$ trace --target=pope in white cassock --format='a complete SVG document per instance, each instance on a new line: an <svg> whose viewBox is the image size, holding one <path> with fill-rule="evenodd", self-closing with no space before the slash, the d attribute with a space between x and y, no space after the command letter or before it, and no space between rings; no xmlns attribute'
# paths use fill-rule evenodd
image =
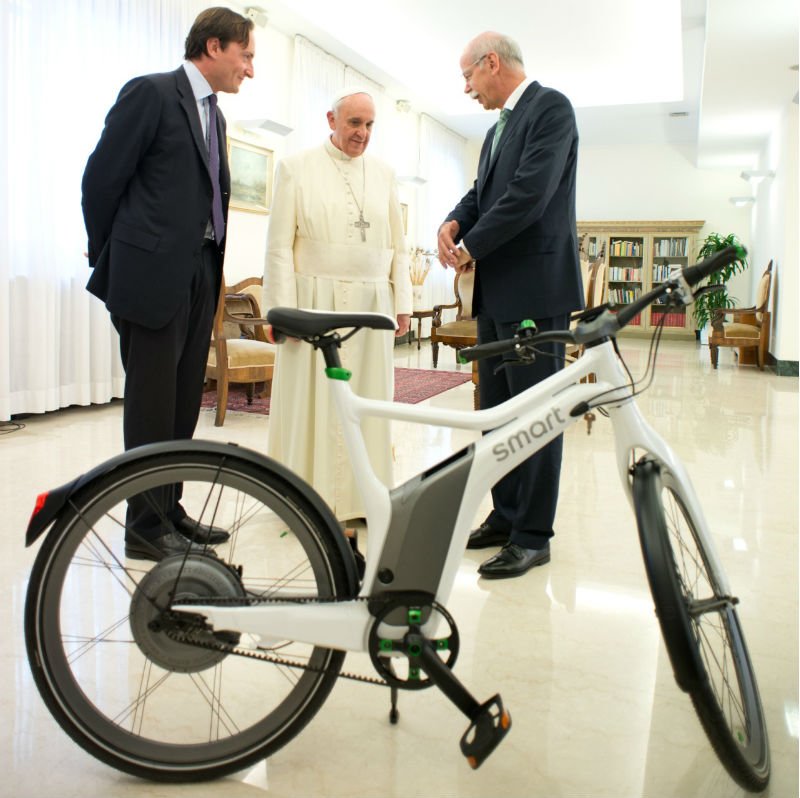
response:
<svg viewBox="0 0 800 798"><path fill-rule="evenodd" d="M266 308L285 306L307 309L383 313L397 318L397 337L408 332L412 300L408 258L394 172L389 166L365 154L375 117L374 103L368 93L360 91L338 97L327 115L332 134L322 145L286 158L278 164L269 227L264 286ZM307 343L289 340L278 348L271 400L268 453L312 484L334 511L337 518L343 521L364 516L363 502L357 490L328 388L322 356ZM362 330L341 346L342 365L353 373L350 384L355 393L380 400L393 398L393 337L385 331ZM363 427L372 465L385 484L392 485L390 421L368 418Z"/></svg>

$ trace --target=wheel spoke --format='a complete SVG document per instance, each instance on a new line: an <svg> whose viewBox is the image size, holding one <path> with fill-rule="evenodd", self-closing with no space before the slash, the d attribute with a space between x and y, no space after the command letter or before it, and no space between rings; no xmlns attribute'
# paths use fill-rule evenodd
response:
<svg viewBox="0 0 800 798"><path fill-rule="evenodd" d="M737 782L748 789L763 789L769 778L769 754L762 710L755 681L736 612L737 598L721 591L718 586L723 581L710 564L703 537L688 506L681 498L681 487L665 468L658 477L652 477L653 471L646 471L642 488L637 489L637 517L655 525L656 537L643 536L643 550L654 573L662 572L651 584L665 638L677 673L681 669L701 721L720 759ZM659 537L668 542L667 549L653 542ZM648 512L639 514L642 503L649 503ZM683 605L685 612L675 612L676 602Z"/></svg>
<svg viewBox="0 0 800 798"><path fill-rule="evenodd" d="M45 674L39 685L53 694L52 704L61 707L55 718L93 754L100 748L121 769L139 775L221 775L263 758L292 738L320 706L338 675L344 654L291 640L262 642L257 636L220 629L219 647L206 632L193 644L181 636L175 615L162 612L174 598L228 601L255 597L271 599L346 595L346 573L330 530L316 521L318 513L286 477L215 451L185 453L178 448L114 468L82 489L77 501L70 504L40 552L29 589L28 627ZM129 559L124 553L129 499L137 497L165 524L168 515L159 504L159 496L181 495L180 506L191 519L227 530L231 538L214 548L216 555L195 553L156 562ZM312 668L306 671L248 655L260 649Z"/></svg>

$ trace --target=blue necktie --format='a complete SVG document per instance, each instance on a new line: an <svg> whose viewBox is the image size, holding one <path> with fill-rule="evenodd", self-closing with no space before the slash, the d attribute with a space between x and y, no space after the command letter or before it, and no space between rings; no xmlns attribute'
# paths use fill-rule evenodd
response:
<svg viewBox="0 0 800 798"><path fill-rule="evenodd" d="M508 118L511 114L511 110L504 107L501 111L495 130L490 153L490 160L493 156L500 139Z"/></svg>
<svg viewBox="0 0 800 798"><path fill-rule="evenodd" d="M209 130L209 168L212 184L213 194L211 214L213 228L216 241L218 245L223 239L225 226L219 179L220 162L219 145L217 127L217 95L212 93L208 96L209 110L208 126Z"/></svg>

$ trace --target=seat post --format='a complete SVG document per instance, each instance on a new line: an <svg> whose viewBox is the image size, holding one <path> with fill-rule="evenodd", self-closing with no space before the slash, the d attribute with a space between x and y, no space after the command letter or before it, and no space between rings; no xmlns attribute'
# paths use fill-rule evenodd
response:
<svg viewBox="0 0 800 798"><path fill-rule="evenodd" d="M312 341L314 348L321 350L325 362L326 368L341 368L342 366L339 350L341 343L341 339L337 332L331 335L323 336Z"/></svg>

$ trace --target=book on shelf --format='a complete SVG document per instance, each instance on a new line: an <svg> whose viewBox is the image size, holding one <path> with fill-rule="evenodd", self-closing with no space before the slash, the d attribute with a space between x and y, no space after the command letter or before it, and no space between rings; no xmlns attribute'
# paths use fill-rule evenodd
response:
<svg viewBox="0 0 800 798"><path fill-rule="evenodd" d="M619 304L628 304L638 299L641 293L641 290L637 288L631 288L616 287L608 289L608 297L609 301Z"/></svg>
<svg viewBox="0 0 800 798"><path fill-rule="evenodd" d="M639 257L642 253L642 240L612 239L610 243L610 255L618 257Z"/></svg>
<svg viewBox="0 0 800 798"><path fill-rule="evenodd" d="M662 238L654 240L654 257L685 257L687 254L687 239L683 237L677 238Z"/></svg>
<svg viewBox="0 0 800 798"><path fill-rule="evenodd" d="M683 264L677 263L670 263L666 262L661 264L653 264L652 279L653 283L663 282L670 278L671 271L683 269Z"/></svg>
<svg viewBox="0 0 800 798"><path fill-rule="evenodd" d="M654 305L651 309L651 324L655 324L660 323L663 317L664 328L685 328L686 315L685 311L675 310L666 311L661 309Z"/></svg>
<svg viewBox="0 0 800 798"><path fill-rule="evenodd" d="M641 272L641 267L621 267L615 266L608 269L608 280L612 282L635 282L640 283L642 275Z"/></svg>

